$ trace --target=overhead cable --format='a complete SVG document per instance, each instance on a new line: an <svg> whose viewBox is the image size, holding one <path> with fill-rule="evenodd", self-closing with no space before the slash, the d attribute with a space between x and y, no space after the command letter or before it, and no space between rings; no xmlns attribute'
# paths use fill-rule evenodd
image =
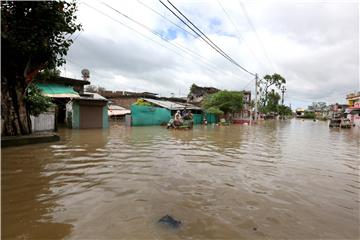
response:
<svg viewBox="0 0 360 240"><path fill-rule="evenodd" d="M174 15L181 21L192 31L197 35L211 47L221 55L229 61L246 72L253 76L255 76L256 75L243 67L239 64L227 54L219 47L208 38L196 25L192 22L173 4L168 0L168 3L188 22L192 25L192 27L187 23L179 16L165 4L160 0L159 0L161 4L165 7Z"/></svg>

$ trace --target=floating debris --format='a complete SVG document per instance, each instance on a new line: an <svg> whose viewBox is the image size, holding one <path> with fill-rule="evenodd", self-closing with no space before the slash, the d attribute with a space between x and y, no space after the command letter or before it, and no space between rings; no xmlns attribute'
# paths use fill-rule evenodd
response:
<svg viewBox="0 0 360 240"><path fill-rule="evenodd" d="M170 227L175 229L176 228L180 227L182 223L181 222L181 221L175 219L171 216L167 215L163 217L158 220L158 223L164 224Z"/></svg>

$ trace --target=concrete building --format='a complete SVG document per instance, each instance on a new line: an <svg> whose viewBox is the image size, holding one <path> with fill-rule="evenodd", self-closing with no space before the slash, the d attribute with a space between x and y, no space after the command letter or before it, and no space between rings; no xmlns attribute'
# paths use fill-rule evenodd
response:
<svg viewBox="0 0 360 240"><path fill-rule="evenodd" d="M51 97L55 106L55 127L63 125L72 128L108 128L108 118L107 99L95 93L88 93L84 92L84 86L90 84L90 81L61 77L47 80L43 80L35 83L45 96Z"/></svg>
<svg viewBox="0 0 360 240"><path fill-rule="evenodd" d="M348 94L347 93L346 99L348 102L349 107L353 107L354 106L356 102L360 102L360 91L356 92Z"/></svg>

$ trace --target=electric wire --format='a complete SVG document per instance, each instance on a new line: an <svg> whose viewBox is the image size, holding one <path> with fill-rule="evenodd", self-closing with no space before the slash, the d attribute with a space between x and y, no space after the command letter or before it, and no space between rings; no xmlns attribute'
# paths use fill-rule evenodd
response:
<svg viewBox="0 0 360 240"><path fill-rule="evenodd" d="M241 35L240 31L233 20L227 12L224 7L219 0L217 0L218 3L224 13L230 22L233 26L237 33L238 38L243 42L244 42L251 55L252 55L260 67L260 62L256 56L254 52L250 46L249 46L247 42Z"/></svg>
<svg viewBox="0 0 360 240"><path fill-rule="evenodd" d="M92 6L84 2L84 4L92 9L105 16L113 20L127 28L135 32L145 38L167 49L182 57L186 58L186 59L191 61L194 62L193 59L186 56L156 41L145 35L141 33L135 29L114 18ZM219 71L215 72L215 70L208 67L206 68L213 73L220 73L218 72ZM171 42L167 42L169 43L173 45ZM199 64L199 62L197 62L195 63ZM226 72L224 72L228 74L230 73Z"/></svg>
<svg viewBox="0 0 360 240"><path fill-rule="evenodd" d="M104 2L101 3L103 4L114 11L131 21L139 25L158 37L163 40L167 42L171 45L181 50L182 51L186 51L187 54L190 55L194 56L201 60L202 62L208 66L211 66L209 65L210 63L212 68L207 67L207 69L213 72L221 73L217 68L217 66L212 64L209 60L203 57L197 53L190 49L180 44L171 42L170 40L166 38L158 32L153 30L145 25L134 19L125 14L109 5ZM221 69L222 73L229 74L230 74L229 72L222 70ZM233 74L231 75L233 75L237 77L237 78L239 77Z"/></svg>
<svg viewBox="0 0 360 240"><path fill-rule="evenodd" d="M273 62L270 58L262 41L258 34L254 25L250 17L247 12L245 5L243 4L241 0L238 0L238 2L240 6L244 13L245 17L247 20L249 25L253 31L264 53L265 57L268 61L272 67L272 68L276 70L275 64Z"/></svg>
<svg viewBox="0 0 360 240"><path fill-rule="evenodd" d="M182 30L186 32L195 38L197 38L196 35L195 35L189 31L177 24L165 16L149 6L142 2L143 1L138 0L137 1L145 7L153 12L159 16L163 18L177 27Z"/></svg>
<svg viewBox="0 0 360 240"><path fill-rule="evenodd" d="M220 48L209 39L199 28L195 26L195 24L190 21L187 17L168 0L169 4L173 6L174 9L190 23L193 27L192 27L188 24L172 10L165 4L160 0L159 0L161 4L165 7L174 15L181 21L191 30L197 35L211 47L221 55L224 57L229 61L246 72L253 76L255 76L255 74L249 71L243 67L234 60L229 56ZM195 28L196 30L193 29Z"/></svg>

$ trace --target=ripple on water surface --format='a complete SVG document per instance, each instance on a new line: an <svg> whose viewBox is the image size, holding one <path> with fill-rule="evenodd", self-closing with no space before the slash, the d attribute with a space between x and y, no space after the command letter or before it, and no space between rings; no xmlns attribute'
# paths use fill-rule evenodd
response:
<svg viewBox="0 0 360 240"><path fill-rule="evenodd" d="M62 141L57 143L2 149L2 225L5 237L32 238L134 238L138 239L159 238L227 238L239 239L258 238L340 238L359 239L359 129L332 131L326 123L294 120L281 122L267 122L252 126L235 126L215 128L211 126L197 126L191 131L174 131L159 127L148 127L128 128L114 125L108 130L60 131ZM182 221L183 226L175 231L160 227L155 222L167 213Z"/></svg>

